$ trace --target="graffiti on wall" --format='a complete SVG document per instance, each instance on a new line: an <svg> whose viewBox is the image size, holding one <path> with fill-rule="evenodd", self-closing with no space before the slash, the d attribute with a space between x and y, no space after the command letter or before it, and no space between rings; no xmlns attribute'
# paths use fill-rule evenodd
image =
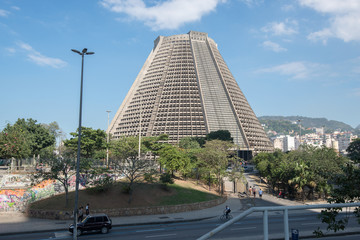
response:
<svg viewBox="0 0 360 240"><path fill-rule="evenodd" d="M45 180L38 184L27 188L28 184L29 176L21 175L13 175L11 176L3 176L1 180L2 180L2 187L0 191L0 211L24 211L29 203L43 199L58 194L64 193L65 191L63 185L59 182L55 180ZM74 191L76 182L76 177L72 176L68 181L68 185L69 191ZM83 176L82 175L79 180L79 189L84 189L86 184ZM7 187L7 189L3 189L3 185ZM9 189L9 187L14 187L14 189Z"/></svg>
<svg viewBox="0 0 360 240"><path fill-rule="evenodd" d="M65 192L64 187L61 183L55 180L45 180L38 184L30 187L31 177L28 175L10 175L1 176L0 201L0 212L5 211L24 211L29 203L53 196L53 195L60 194ZM67 182L69 191L74 191L76 183L76 177L72 175ZM80 175L79 182L79 189L83 189L86 188L87 178L87 174L82 174L84 175ZM109 176L116 179L116 176ZM7 189L2 189L5 185Z"/></svg>
<svg viewBox="0 0 360 240"><path fill-rule="evenodd" d="M24 211L27 205L27 204L62 192L62 188L58 186L60 184L53 180L45 180L38 184L29 188L25 189L6 189L0 190L0 211Z"/></svg>

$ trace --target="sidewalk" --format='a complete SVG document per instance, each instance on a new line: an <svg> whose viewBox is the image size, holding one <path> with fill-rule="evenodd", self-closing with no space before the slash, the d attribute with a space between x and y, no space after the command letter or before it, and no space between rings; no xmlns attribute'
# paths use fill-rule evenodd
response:
<svg viewBox="0 0 360 240"><path fill-rule="evenodd" d="M178 222L202 220L220 216L225 208L226 205L230 206L234 215L242 212L242 205L240 199L235 195L230 195L224 203L211 208L188 212L174 213L170 214L152 215L117 217L112 217L113 226L123 226L149 224L170 223ZM33 218L29 218L20 213L0 213L0 236L4 235L22 233L43 232L50 231L68 230L68 226L74 222L71 220L54 220Z"/></svg>

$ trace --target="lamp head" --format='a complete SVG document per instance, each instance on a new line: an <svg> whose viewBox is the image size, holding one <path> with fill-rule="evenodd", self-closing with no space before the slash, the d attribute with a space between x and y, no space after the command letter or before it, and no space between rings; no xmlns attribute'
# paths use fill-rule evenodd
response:
<svg viewBox="0 0 360 240"><path fill-rule="evenodd" d="M80 51L73 49L70 50L72 51L79 54L79 55L83 55L82 54Z"/></svg>
<svg viewBox="0 0 360 240"><path fill-rule="evenodd" d="M87 48L84 48L82 51L83 54L86 54L87 52Z"/></svg>

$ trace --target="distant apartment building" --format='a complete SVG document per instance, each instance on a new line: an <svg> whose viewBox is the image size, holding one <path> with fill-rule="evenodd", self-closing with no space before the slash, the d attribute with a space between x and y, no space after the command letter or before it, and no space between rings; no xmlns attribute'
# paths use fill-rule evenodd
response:
<svg viewBox="0 0 360 240"><path fill-rule="evenodd" d="M324 135L325 131L324 132L324 127L320 127L322 128L315 128L315 130L316 134L323 135Z"/></svg>
<svg viewBox="0 0 360 240"><path fill-rule="evenodd" d="M284 150L285 152L289 151L296 150L295 147L296 146L295 141L295 137L294 137L287 135L286 135L284 139Z"/></svg>
<svg viewBox="0 0 360 240"><path fill-rule="evenodd" d="M275 149L279 149L284 152L296 150L299 148L300 144L299 138L297 135L296 137L288 135L282 135L280 136L279 136L274 139L273 140L274 147Z"/></svg>
<svg viewBox="0 0 360 240"><path fill-rule="evenodd" d="M275 149L280 149L278 150L284 151L284 144L283 139L282 137L278 137L274 139L273 140L273 144Z"/></svg>
<svg viewBox="0 0 360 240"><path fill-rule="evenodd" d="M301 144L310 145L316 147L320 147L325 146L329 148L333 148L337 152L341 154L346 155L347 154L346 150L352 141L358 138L358 136L354 135L350 132L344 132L336 131L331 134L326 134L323 132L323 128L317 128L315 133L301 135L301 142L299 136L281 135L271 138L275 149L279 149L284 152L295 150L297 150Z"/></svg>

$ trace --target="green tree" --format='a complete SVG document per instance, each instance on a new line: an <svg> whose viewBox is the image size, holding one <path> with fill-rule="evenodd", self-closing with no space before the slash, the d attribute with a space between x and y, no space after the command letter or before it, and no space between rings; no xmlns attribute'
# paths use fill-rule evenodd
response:
<svg viewBox="0 0 360 240"><path fill-rule="evenodd" d="M39 170L34 176L35 181L40 182L49 179L56 180L60 182L64 188L65 192L65 203L68 207L68 199L69 185L70 187L69 181L72 177L76 175L76 159L72 151L65 148L63 152L62 156L58 156L53 153L52 155L42 160L46 167ZM91 162L87 159L80 159L80 174L82 175L91 168Z"/></svg>
<svg viewBox="0 0 360 240"><path fill-rule="evenodd" d="M189 170L190 163L190 159L187 155L185 151L178 148L178 147L168 144L160 150L159 155L160 156L159 160L162 165L166 167L167 171L171 172L173 176L174 171L180 171L186 174Z"/></svg>
<svg viewBox="0 0 360 240"><path fill-rule="evenodd" d="M75 167L75 162L74 158L66 158L54 157L52 158L48 158L44 160L44 163L51 169L44 168L38 171L34 176L38 181L46 180L49 179L56 180L60 182L64 188L65 192L65 203L67 207L69 202L68 200L69 184L69 182L70 178L76 174L76 171L74 171Z"/></svg>
<svg viewBox="0 0 360 240"><path fill-rule="evenodd" d="M349 145L346 151L348 152L348 157L352 160L357 163L360 163L360 138L358 138L349 144Z"/></svg>
<svg viewBox="0 0 360 240"><path fill-rule="evenodd" d="M328 200L329 203L339 203L358 202L360 198L360 171L359 167L351 163L347 163L343 168L343 173L333 176L332 181L337 187L332 190L330 198ZM336 232L345 229L347 225L349 218L351 214L346 214L345 217L338 214L344 209L340 208L332 208L330 209L322 210L319 216L323 223L327 223L327 231L332 231ZM352 212L355 217L357 217L358 222L360 225L360 208L356 207ZM315 234L321 236L325 234L318 228L318 229L314 231ZM346 211L350 211L348 208Z"/></svg>
<svg viewBox="0 0 360 240"><path fill-rule="evenodd" d="M183 172L185 178L195 169L196 176L197 182L199 179L199 168L201 167L201 163L198 161L197 157L197 153L201 150L201 146L197 138L191 137L185 137L180 140L179 145L180 148L183 149L190 160L190 163L186 169L187 170Z"/></svg>
<svg viewBox="0 0 360 240"><path fill-rule="evenodd" d="M200 145L198 141L191 137L185 137L181 139L180 139L179 143L179 147L183 149L199 149L200 147Z"/></svg>
<svg viewBox="0 0 360 240"><path fill-rule="evenodd" d="M24 120L26 119L18 119L14 126L18 126L26 132L26 137L29 142L30 147L32 156L33 155L39 155L41 150L47 147L52 146L54 145L56 140L54 135L51 134L49 130L42 124L38 124L37 121L30 118L31 119Z"/></svg>
<svg viewBox="0 0 360 240"><path fill-rule="evenodd" d="M233 140L232 136L231 138L231 133L227 130L219 130L217 131L213 131L206 135L206 140L208 140L209 141L218 139L216 140L228 141L232 142Z"/></svg>
<svg viewBox="0 0 360 240"><path fill-rule="evenodd" d="M56 138L60 136L61 134L61 130L57 122L55 121L48 124L42 124L45 128L49 130L50 134Z"/></svg>
<svg viewBox="0 0 360 240"><path fill-rule="evenodd" d="M208 168L209 174L215 174L218 184L218 189L221 193L222 178L225 174L225 170L228 164L228 157L230 153L230 150L233 146L233 144L227 141L215 140L207 141L202 149L197 154L197 156L202 165Z"/></svg>
<svg viewBox="0 0 360 240"><path fill-rule="evenodd" d="M21 161L25 158L39 156L41 152L45 149L49 147L54 146L55 142L55 138L46 127L42 124L38 124L36 120L30 119L25 120L20 118L12 125L8 124L3 130L0 135L0 155L5 158L10 158L14 157L17 161L17 165L21 165Z"/></svg>
<svg viewBox="0 0 360 240"><path fill-rule="evenodd" d="M154 158L154 159L159 155L159 151L164 147L165 143L168 139L168 135L164 134L161 135L153 137L145 137L142 139L142 143L146 148L148 150L153 154Z"/></svg>
<svg viewBox="0 0 360 240"><path fill-rule="evenodd" d="M310 184L310 182L313 182L312 173L309 169L309 166L304 162L297 162L296 164L295 162L294 175L295 175L289 182L293 184L295 184L295 189L302 194L302 199L304 202L305 198L304 187Z"/></svg>
<svg viewBox="0 0 360 240"><path fill-rule="evenodd" d="M330 191L329 181L331 177L342 172L341 168L346 161L344 157L338 156L334 150L326 147L319 148L303 145L299 150L283 153L279 151L275 151L274 153L259 153L254 159L256 166L259 171L260 175L266 177L273 190L282 188L292 196L295 196L296 191L302 194L302 197L310 198L315 193L327 195ZM308 194L305 196L305 189Z"/></svg>
<svg viewBox="0 0 360 240"><path fill-rule="evenodd" d="M111 142L111 151L114 164L116 166L115 170L118 171L125 176L128 181L127 187L129 194L129 204L132 200L132 196L134 185L143 175L153 167L153 162L148 160L142 159L138 157L138 153L139 137L123 137L117 140ZM144 145L142 143L141 148L141 156L147 151Z"/></svg>
<svg viewBox="0 0 360 240"><path fill-rule="evenodd" d="M20 159L29 157L31 153L30 145L26 138L27 134L25 131L18 126L11 126L9 123L4 130L0 133L0 157L3 158L7 159L11 158Z"/></svg>
<svg viewBox="0 0 360 240"><path fill-rule="evenodd" d="M273 153L259 153L253 160L261 176L265 177L270 185L271 189L275 190L275 189L279 190L281 188L287 188L287 183L292 171L290 168L291 164L286 161L285 153L283 153L280 151L276 151Z"/></svg>
<svg viewBox="0 0 360 240"><path fill-rule="evenodd" d="M105 152L107 141L106 142L107 136L105 130L97 129L97 130L87 127L82 127L81 134L81 157L88 158L99 159L104 157L106 153ZM64 145L75 153L77 152L78 138L78 132L73 132L69 134L73 137L64 141Z"/></svg>

